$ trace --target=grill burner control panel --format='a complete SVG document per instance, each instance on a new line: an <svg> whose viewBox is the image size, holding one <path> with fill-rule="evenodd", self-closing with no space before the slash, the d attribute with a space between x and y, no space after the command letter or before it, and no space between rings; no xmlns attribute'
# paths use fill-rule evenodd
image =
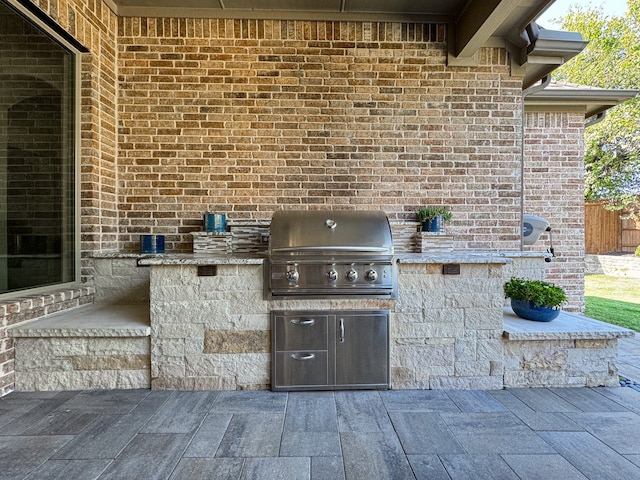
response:
<svg viewBox="0 0 640 480"><path fill-rule="evenodd" d="M292 262L275 263L271 264L269 281L272 293L276 295L289 293L298 295L302 293L317 294L329 293L334 295L347 294L391 294L394 286L393 269L392 265L387 263L368 262L364 263L343 262L327 263Z"/></svg>

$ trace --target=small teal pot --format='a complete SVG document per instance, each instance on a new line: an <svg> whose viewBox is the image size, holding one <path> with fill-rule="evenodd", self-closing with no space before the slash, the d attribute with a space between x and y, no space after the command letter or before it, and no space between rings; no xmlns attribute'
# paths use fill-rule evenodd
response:
<svg viewBox="0 0 640 480"><path fill-rule="evenodd" d="M559 308L535 306L532 302L525 300L511 299L511 305L512 309L516 315L524 319L542 322L548 322L558 317L561 310Z"/></svg>
<svg viewBox="0 0 640 480"><path fill-rule="evenodd" d="M206 232L212 232L221 233L226 232L226 214L205 213L203 216L204 228Z"/></svg>

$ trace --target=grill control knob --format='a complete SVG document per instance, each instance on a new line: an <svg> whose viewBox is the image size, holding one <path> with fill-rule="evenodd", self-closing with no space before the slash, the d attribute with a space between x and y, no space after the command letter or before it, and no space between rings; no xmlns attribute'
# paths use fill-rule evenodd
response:
<svg viewBox="0 0 640 480"><path fill-rule="evenodd" d="M348 272L347 270L346 276L347 280L353 282L357 280L358 276L357 270L351 269Z"/></svg>
<svg viewBox="0 0 640 480"><path fill-rule="evenodd" d="M297 282L299 279L299 272L296 270L288 270L285 275L288 281L293 282Z"/></svg>
<svg viewBox="0 0 640 480"><path fill-rule="evenodd" d="M373 281L377 280L378 276L378 274L375 270L371 269L365 272L365 279L368 281Z"/></svg>
<svg viewBox="0 0 640 480"><path fill-rule="evenodd" d="M326 276L329 281L333 282L337 281L338 277L338 273L336 270L332 269L327 272Z"/></svg>

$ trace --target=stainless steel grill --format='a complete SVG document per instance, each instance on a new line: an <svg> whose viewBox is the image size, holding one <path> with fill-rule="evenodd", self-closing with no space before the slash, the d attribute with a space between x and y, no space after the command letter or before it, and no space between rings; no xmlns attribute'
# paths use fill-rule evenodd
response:
<svg viewBox="0 0 640 480"><path fill-rule="evenodd" d="M330 296L372 298L396 298L396 269L393 257L393 242L390 225L386 213L379 211L296 211L286 210L274 212L270 229L269 255L265 267L265 294L267 298L325 297Z"/></svg>

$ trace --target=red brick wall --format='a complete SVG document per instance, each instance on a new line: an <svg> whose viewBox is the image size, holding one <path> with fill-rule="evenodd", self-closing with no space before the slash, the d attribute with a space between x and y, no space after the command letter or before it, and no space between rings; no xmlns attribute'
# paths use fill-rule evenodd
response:
<svg viewBox="0 0 640 480"><path fill-rule="evenodd" d="M527 113L525 117L525 127L524 212L547 218L552 228L552 238L556 257L552 262L547 264L546 279L561 285L566 289L569 299L566 309L576 311L584 311L584 189L583 184L584 162L584 114L577 113ZM545 232L534 246L526 247L527 250L545 250L549 244L549 236Z"/></svg>
<svg viewBox="0 0 640 480"><path fill-rule="evenodd" d="M118 25L119 201L121 250L136 251L140 233L166 234L167 251L191 251L189 231L200 230L204 211L226 212L231 218L268 218L279 208L382 208L394 218L411 218L420 204L451 204L456 232L462 244L477 248L518 248L521 78L511 78L508 57L503 49L482 49L479 68L446 67L445 26L383 23L121 18Z"/></svg>

